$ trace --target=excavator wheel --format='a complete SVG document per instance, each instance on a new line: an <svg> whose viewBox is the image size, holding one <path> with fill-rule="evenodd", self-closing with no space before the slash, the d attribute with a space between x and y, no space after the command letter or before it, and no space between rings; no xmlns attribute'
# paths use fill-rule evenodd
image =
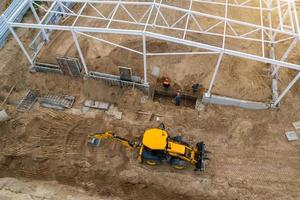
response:
<svg viewBox="0 0 300 200"><path fill-rule="evenodd" d="M156 160L145 160L144 162L149 165L152 166L158 165L160 163Z"/></svg>
<svg viewBox="0 0 300 200"><path fill-rule="evenodd" d="M185 161L178 158L172 158L170 161L170 163L173 168L181 170L186 168L188 165L189 164Z"/></svg>
<svg viewBox="0 0 300 200"><path fill-rule="evenodd" d="M152 152L146 149L144 149L142 155L142 161L147 164L152 166L157 165L161 164L159 163L161 162L159 157Z"/></svg>

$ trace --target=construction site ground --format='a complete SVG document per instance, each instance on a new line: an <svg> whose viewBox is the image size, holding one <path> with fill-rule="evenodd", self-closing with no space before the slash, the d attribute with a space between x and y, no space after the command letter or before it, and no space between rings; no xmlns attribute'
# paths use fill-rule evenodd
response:
<svg viewBox="0 0 300 200"><path fill-rule="evenodd" d="M292 122L300 120L300 84L296 84L283 101L280 109L261 110L255 111L223 106L207 105L201 112L189 107L176 107L170 102L147 100L141 103L141 98L145 96L142 92L131 88L121 88L108 86L99 81L76 78L61 75L37 73L29 73L27 61L13 38L10 38L4 49L0 50L0 100L3 101L13 85L18 84L3 107L12 118L8 121L0 124L0 199L18 199L22 200L45 199L143 199L147 200L158 199L203 199L207 200L220 199L257 199L291 200L300 199L300 141L288 142L284 133L293 129ZM178 171L166 165L152 167L140 164L136 158L136 153L113 141L105 141L97 148L92 148L86 145L87 135L99 131L109 130L135 141L140 140L144 130L158 125L160 121L164 122L170 135L181 135L193 145L200 141L205 141L207 148L211 152L211 160L207 164L205 172L194 172L192 167L184 171ZM66 94L76 96L74 108L64 111L57 111L39 107L37 103L29 112L20 113L15 110L17 104L29 89L39 90L43 94L51 93ZM86 98L113 103L123 114L122 119L118 120L102 111L92 110L84 111L81 106ZM17 30L21 38L25 42L31 35L27 30ZM139 114L138 111L160 114L159 119L149 120L150 115ZM282 82L288 82L291 74L286 74L287 79L283 78ZM227 73L241 74L232 68ZM234 60L234 65L239 65L238 60Z"/></svg>

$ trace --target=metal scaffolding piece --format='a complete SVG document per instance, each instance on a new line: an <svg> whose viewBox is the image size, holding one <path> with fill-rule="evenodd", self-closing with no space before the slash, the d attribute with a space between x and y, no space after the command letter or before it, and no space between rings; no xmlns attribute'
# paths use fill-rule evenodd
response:
<svg viewBox="0 0 300 200"><path fill-rule="evenodd" d="M300 63L290 62L288 57L299 45L300 38L299 7L294 0L187 0L177 1L147 0L50 0L25 0L20 9L29 4L37 23L13 22L13 16L7 19L3 17L31 65L34 66L36 56L29 55L13 28L21 28L40 29L45 40L49 40L47 32L54 30L67 31L71 32L76 48L82 62L86 76L89 76L89 70L82 52L77 36L88 37L107 44L119 47L143 56L144 84L148 86L147 73L147 56L197 55L215 55L218 59L206 95L210 97L222 60L226 55L246 59L271 65L273 100L270 105L276 107L299 78L298 74L282 93L278 95L277 81L280 67L295 70L300 74ZM94 33L133 36L141 38L142 44L142 51L135 50L97 37ZM151 52L147 50L147 39L156 39L199 50L187 52ZM231 9L241 9L251 13L257 13L260 22L253 22L243 17L238 18L228 14ZM254 53L244 48L239 49L231 47L232 42L250 42L259 46L259 51ZM46 19L49 14L60 15L70 19L71 23L49 24ZM87 26L80 23L81 19L94 20L96 25ZM35 10L33 4L46 13L40 19ZM221 42L212 43L208 40L200 39L209 37ZM278 46L286 50L278 56L283 51L277 51ZM73 8L66 7L66 3L73 4ZM200 9L205 6L210 6L210 10ZM89 7L94 12L86 12ZM218 12L210 12L214 9L218 9ZM101 9L106 5L106 10ZM124 13L121 18L119 13ZM58 5L60 9L54 9Z"/></svg>

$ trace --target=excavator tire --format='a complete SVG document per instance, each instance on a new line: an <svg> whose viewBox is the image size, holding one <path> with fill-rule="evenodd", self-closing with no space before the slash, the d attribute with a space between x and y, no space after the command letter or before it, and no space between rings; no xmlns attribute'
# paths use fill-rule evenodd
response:
<svg viewBox="0 0 300 200"><path fill-rule="evenodd" d="M142 161L147 164L152 166L157 165L159 165L161 163L160 158L152 153L152 152L145 149L144 150L142 154Z"/></svg>
<svg viewBox="0 0 300 200"><path fill-rule="evenodd" d="M153 166L157 165L160 163L156 160L145 160L144 162L148 165Z"/></svg>
<svg viewBox="0 0 300 200"><path fill-rule="evenodd" d="M171 166L176 169L182 170L186 168L188 165L189 164L185 161L178 158L172 158L170 161Z"/></svg>

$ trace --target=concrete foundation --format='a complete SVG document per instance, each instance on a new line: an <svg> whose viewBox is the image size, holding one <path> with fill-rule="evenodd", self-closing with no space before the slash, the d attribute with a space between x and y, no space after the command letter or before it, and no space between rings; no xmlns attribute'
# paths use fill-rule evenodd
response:
<svg viewBox="0 0 300 200"><path fill-rule="evenodd" d="M204 103L218 104L219 105L234 106L249 109L255 109L257 110L262 109L266 109L270 108L270 105L266 103L260 102L249 101L245 100L241 100L227 97L219 96L216 95L206 96L204 93L202 101Z"/></svg>

